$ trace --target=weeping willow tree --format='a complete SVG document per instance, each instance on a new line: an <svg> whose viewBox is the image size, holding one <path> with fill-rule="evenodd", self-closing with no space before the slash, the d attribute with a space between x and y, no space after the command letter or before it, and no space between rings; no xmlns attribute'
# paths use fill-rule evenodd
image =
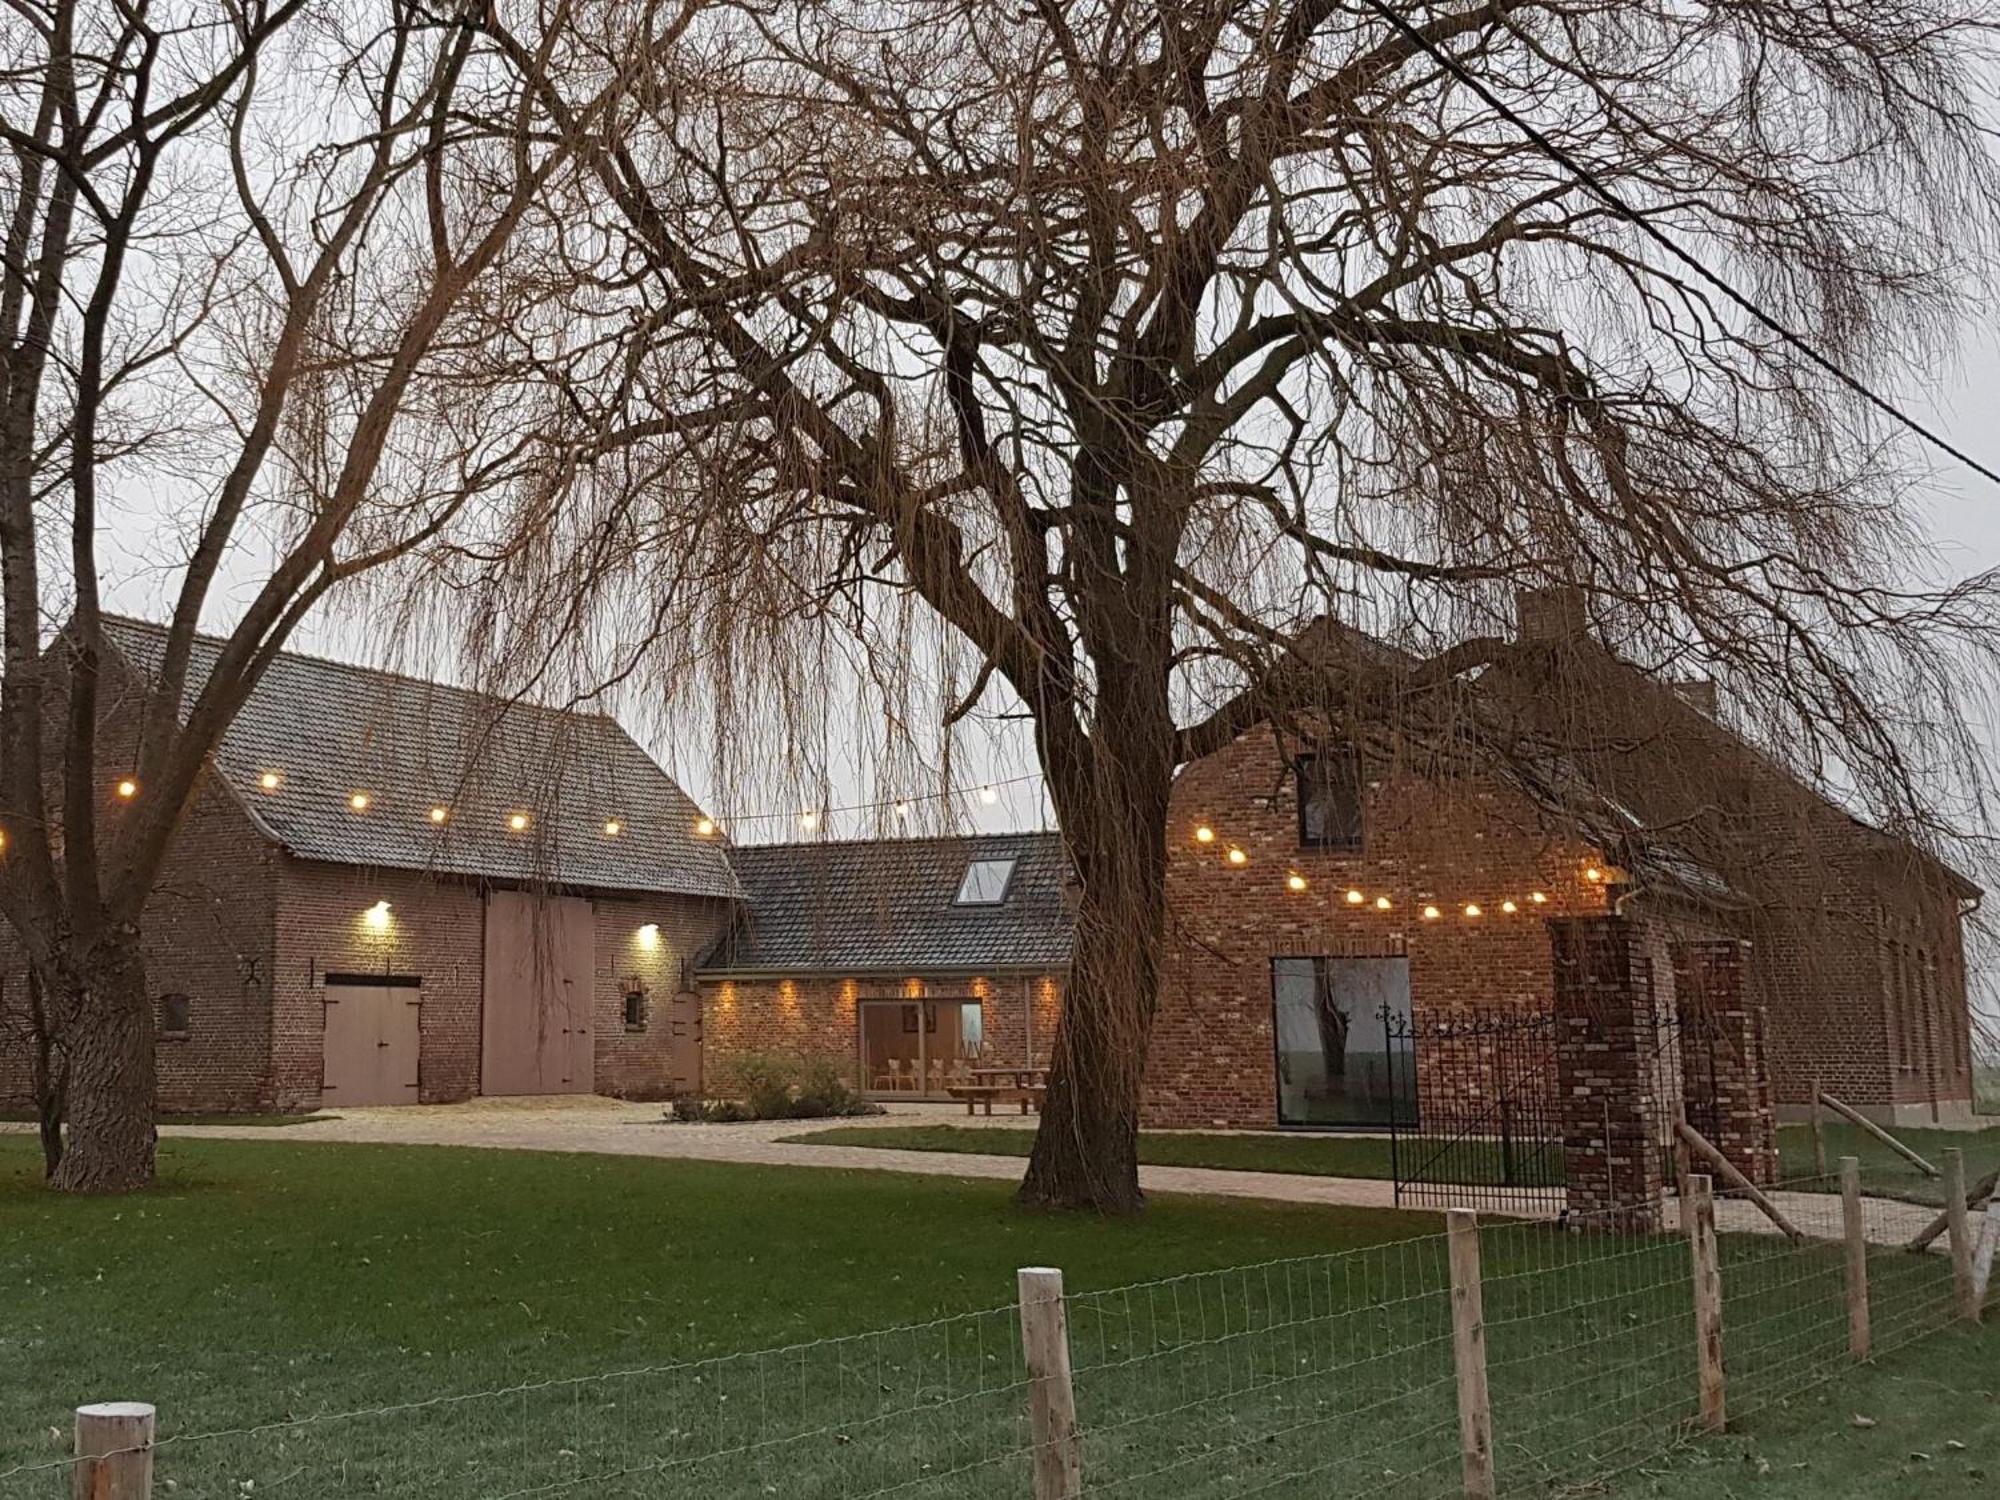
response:
<svg viewBox="0 0 2000 1500"><path fill-rule="evenodd" d="M498 11L483 24L559 125L615 66L642 65L613 127L590 135L562 215L573 341L540 483L493 502L485 519L505 546L440 565L481 569L488 645L534 659L584 637L638 671L649 650L810 719L814 667L839 648L874 664L908 735L945 734L976 711L1025 715L1079 882L1073 967L1024 1201L1121 1212L1139 1204L1134 1132L1162 961L1168 798L1177 769L1276 715L1416 715L1519 647L1499 625L1520 586L1580 587L1596 622L1645 670L1713 675L1768 752L1880 819L1935 826L1937 777L1974 759L1959 707L1994 615L1992 579L1950 580L1932 566L1909 496L1923 459L1881 411L1771 325L1801 330L1840 369L1891 386L1929 356L1989 279L2000 194L1974 104L1992 49L1982 8L1943 0L1727 4L1204 0L1129 7L1114 0L827 0L805 5L625 0L596 18L593 42L537 49ZM934 674L908 670L912 608L947 631ZM1715 268L1769 316L1752 317L1649 232Z"/></svg>

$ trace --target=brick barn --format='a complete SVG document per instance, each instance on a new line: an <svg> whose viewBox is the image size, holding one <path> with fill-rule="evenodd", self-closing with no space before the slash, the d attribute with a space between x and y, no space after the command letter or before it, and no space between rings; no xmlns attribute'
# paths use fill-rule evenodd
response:
<svg viewBox="0 0 2000 1500"><path fill-rule="evenodd" d="M742 1057L758 1053L807 1054L827 1061L873 1098L939 1098L973 1066L1047 1062L1070 948L1067 857L1056 834L1007 835L781 844L732 849L730 857L746 898L737 919L701 963L706 1087L727 1093Z"/></svg>
<svg viewBox="0 0 2000 1500"><path fill-rule="evenodd" d="M661 1098L698 1081L699 1013L689 966L727 924L740 891L718 838L701 836L702 813L611 718L525 706L392 674L287 653L275 660L206 771L144 922L149 981L155 995L160 1106L164 1110L282 1110L574 1091ZM138 621L110 620L103 763L115 767L129 695L146 691L165 633ZM26 1097L25 969L9 935L0 957L0 1096ZM109 770L106 803L146 795ZM197 684L213 645L196 649Z"/></svg>

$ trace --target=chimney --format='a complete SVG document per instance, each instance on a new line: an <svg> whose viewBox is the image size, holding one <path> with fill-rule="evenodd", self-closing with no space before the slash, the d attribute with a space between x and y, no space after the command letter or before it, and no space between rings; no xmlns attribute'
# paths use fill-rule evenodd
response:
<svg viewBox="0 0 2000 1500"><path fill-rule="evenodd" d="M1702 678L1671 683L1672 690L1688 705L1710 719L1715 719L1717 712L1717 696L1716 685L1712 679Z"/></svg>
<svg viewBox="0 0 2000 1500"><path fill-rule="evenodd" d="M1523 641L1568 641L1585 637L1589 631L1586 595L1581 588L1573 585L1556 585L1547 587L1519 589L1516 596L1517 638Z"/></svg>

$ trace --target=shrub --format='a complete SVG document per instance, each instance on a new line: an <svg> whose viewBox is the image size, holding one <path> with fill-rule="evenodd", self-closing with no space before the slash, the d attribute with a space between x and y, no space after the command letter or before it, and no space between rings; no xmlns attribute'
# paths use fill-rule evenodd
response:
<svg viewBox="0 0 2000 1500"><path fill-rule="evenodd" d="M882 1107L861 1099L835 1064L823 1057L805 1057L760 1052L742 1057L733 1068L739 1099L705 1100L693 1095L679 1095L672 1101L671 1118L680 1122L725 1123L747 1120L805 1119L883 1114Z"/></svg>

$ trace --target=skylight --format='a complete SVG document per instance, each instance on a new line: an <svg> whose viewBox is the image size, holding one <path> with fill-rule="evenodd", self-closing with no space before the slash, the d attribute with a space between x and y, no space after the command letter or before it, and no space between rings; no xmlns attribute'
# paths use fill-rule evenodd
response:
<svg viewBox="0 0 2000 1500"><path fill-rule="evenodd" d="M988 906L1001 904L1005 898L1017 861L1012 858L971 861L968 865L953 904L969 906Z"/></svg>

